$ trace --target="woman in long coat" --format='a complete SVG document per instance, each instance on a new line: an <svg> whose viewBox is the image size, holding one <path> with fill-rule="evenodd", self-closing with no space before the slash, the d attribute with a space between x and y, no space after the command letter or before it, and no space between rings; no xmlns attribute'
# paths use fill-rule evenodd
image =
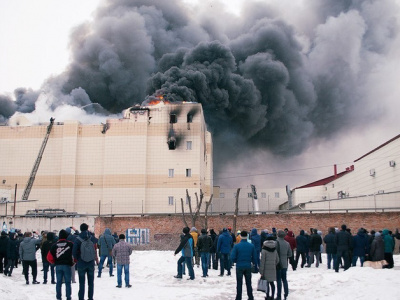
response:
<svg viewBox="0 0 400 300"><path fill-rule="evenodd" d="M370 254L372 261L380 261L385 259L384 254L384 242L379 232L377 232L375 233L375 237L373 240L371 244Z"/></svg>
<svg viewBox="0 0 400 300"><path fill-rule="evenodd" d="M279 263L279 256L276 250L276 243L272 235L268 235L266 240L263 244L261 255L260 267L259 271L261 275L262 279L267 280L268 284L266 294L266 300L274 299L275 290L275 286L274 281L278 280L277 279L276 274L276 267ZM269 296L269 290L271 290L271 296Z"/></svg>

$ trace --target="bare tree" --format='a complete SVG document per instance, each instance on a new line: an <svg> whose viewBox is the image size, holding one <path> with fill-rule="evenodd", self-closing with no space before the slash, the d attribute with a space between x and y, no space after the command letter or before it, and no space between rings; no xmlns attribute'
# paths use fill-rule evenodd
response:
<svg viewBox="0 0 400 300"><path fill-rule="evenodd" d="M183 221L185 225L185 227L189 227L188 226L185 216L184 209L184 205L183 198L181 198L181 202L182 214Z"/></svg>
<svg viewBox="0 0 400 300"><path fill-rule="evenodd" d="M233 230L234 234L236 232L237 218L239 209L238 206L240 190L240 188L238 188L236 193L235 208L233 224Z"/></svg>
<svg viewBox="0 0 400 300"><path fill-rule="evenodd" d="M197 193L195 193L196 199L196 208L194 214L192 208L191 197L189 196L188 189L186 189L186 194L188 202L189 208L189 212L190 214L192 227L195 227L195 224L200 214L200 211L204 195L201 189L200 190L200 201ZM186 221L184 209L183 199L181 197L181 203L183 220L185 225L188 226Z"/></svg>
<svg viewBox="0 0 400 300"><path fill-rule="evenodd" d="M207 229L208 227L208 218L207 220L208 209L211 204L213 198L213 194L211 194L210 199L207 203L207 201L205 202L206 204L205 212L204 221L204 228Z"/></svg>

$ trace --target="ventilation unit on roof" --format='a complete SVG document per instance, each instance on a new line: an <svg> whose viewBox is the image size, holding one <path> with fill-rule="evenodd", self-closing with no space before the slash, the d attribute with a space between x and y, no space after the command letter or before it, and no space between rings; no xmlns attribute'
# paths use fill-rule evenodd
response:
<svg viewBox="0 0 400 300"><path fill-rule="evenodd" d="M375 176L376 172L375 174L375 169L370 169L370 176Z"/></svg>
<svg viewBox="0 0 400 300"><path fill-rule="evenodd" d="M390 160L392 161L389 161L389 166L391 167L395 167L396 163L394 160Z"/></svg>

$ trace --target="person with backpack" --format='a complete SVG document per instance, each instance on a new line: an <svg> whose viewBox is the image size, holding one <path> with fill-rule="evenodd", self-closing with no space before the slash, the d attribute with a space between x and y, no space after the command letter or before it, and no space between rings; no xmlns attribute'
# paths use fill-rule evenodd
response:
<svg viewBox="0 0 400 300"><path fill-rule="evenodd" d="M77 264L78 275L79 279L79 285L78 300L84 300L85 290L85 276L87 276L88 282L88 300L93 300L94 288L94 280L95 258L96 257L95 250L94 242L92 236L88 230L88 226L85 222L80 225L80 233L73 246L73 254L74 260Z"/></svg>
<svg viewBox="0 0 400 300"><path fill-rule="evenodd" d="M100 249L100 260L98 268L98 276L100 279L105 260L108 258L109 272L110 277L113 277L113 265L112 250L116 242L114 238L111 234L111 230L108 228L106 228L103 235L100 236L98 240L98 244Z"/></svg>

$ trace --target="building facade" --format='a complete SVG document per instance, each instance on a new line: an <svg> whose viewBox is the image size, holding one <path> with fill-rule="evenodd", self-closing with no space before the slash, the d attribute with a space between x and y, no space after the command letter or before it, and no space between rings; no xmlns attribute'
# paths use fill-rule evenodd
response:
<svg viewBox="0 0 400 300"><path fill-rule="evenodd" d="M399 167L400 159L400 134L372 150L354 161L354 165L347 167L345 171L337 174L335 166L334 175L294 189L292 192L292 209L319 210L370 210L375 211L396 210L400 210L400 171ZM285 208L289 208L287 204Z"/></svg>
<svg viewBox="0 0 400 300"><path fill-rule="evenodd" d="M66 212L74 212L79 215L119 215L181 212L180 198L185 200L184 210L188 211L186 192L193 198L202 191L207 199L211 195L213 183L212 178L213 163L212 158L212 136L207 130L201 103L184 103L174 104L158 101L147 106L132 107L124 111L122 119L108 119L106 124L93 125L81 124L77 121L54 122L28 201L20 201L47 130L47 125L23 126L0 126L0 188L2 200L0 215L25 215L27 211L49 209L62 209Z"/></svg>

